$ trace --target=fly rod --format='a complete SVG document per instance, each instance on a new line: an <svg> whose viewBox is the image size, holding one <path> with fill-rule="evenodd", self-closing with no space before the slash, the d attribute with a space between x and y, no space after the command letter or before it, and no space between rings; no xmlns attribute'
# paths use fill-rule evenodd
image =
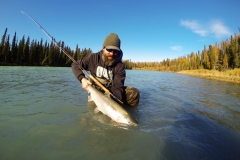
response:
<svg viewBox="0 0 240 160"><path fill-rule="evenodd" d="M75 63L76 63L79 69L81 69L82 72L89 78L95 82L99 87L105 91L105 93L112 97L112 98L116 100L120 103L122 104L124 103L115 96L106 88L93 76L86 71L77 61L73 58L59 45L58 44L55 39L36 21L28 14L26 12L20 11L27 16L39 27L40 27L40 28L51 40L60 50L62 50L65 55Z"/></svg>

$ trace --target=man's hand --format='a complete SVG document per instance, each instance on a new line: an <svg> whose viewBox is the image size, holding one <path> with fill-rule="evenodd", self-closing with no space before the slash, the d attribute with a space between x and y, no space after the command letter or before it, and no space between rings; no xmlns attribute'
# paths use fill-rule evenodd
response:
<svg viewBox="0 0 240 160"><path fill-rule="evenodd" d="M86 90L88 90L88 85L92 85L92 83L85 78L82 78L81 82L82 84L82 88Z"/></svg>

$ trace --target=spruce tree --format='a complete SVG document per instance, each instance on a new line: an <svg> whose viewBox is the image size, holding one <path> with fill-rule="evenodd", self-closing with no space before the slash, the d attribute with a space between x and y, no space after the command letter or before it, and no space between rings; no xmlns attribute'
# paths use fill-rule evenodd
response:
<svg viewBox="0 0 240 160"><path fill-rule="evenodd" d="M10 54L11 56L10 49L10 42L9 44L10 35L8 35L7 37L7 41L6 39L4 46L3 47L2 53L4 60L5 63L10 63L10 58L11 60L10 56L11 58Z"/></svg>
<svg viewBox="0 0 240 160"><path fill-rule="evenodd" d="M53 65L54 61L54 45L52 41L50 47L49 51L48 64L49 65Z"/></svg>
<svg viewBox="0 0 240 160"><path fill-rule="evenodd" d="M23 36L21 40L20 39L17 51L17 63L22 64L24 59L23 50L25 42L25 36Z"/></svg>
<svg viewBox="0 0 240 160"><path fill-rule="evenodd" d="M23 60L26 65L28 65L29 61L29 49L30 41L30 37L28 37L26 43L24 45L23 52L23 56L24 60Z"/></svg>
<svg viewBox="0 0 240 160"><path fill-rule="evenodd" d="M41 63L44 57L43 48L43 39L40 40L40 45L38 42L38 48L37 46L38 50L38 64L42 64Z"/></svg>
<svg viewBox="0 0 240 160"><path fill-rule="evenodd" d="M0 45L0 62L4 62L5 60L5 56L4 56L2 51L4 47L6 38L7 30L7 28L6 28L3 36L2 37Z"/></svg>
<svg viewBox="0 0 240 160"><path fill-rule="evenodd" d="M76 48L74 54L73 59L78 60L78 56L80 53L80 48L79 50L78 45L77 43Z"/></svg>
<svg viewBox="0 0 240 160"><path fill-rule="evenodd" d="M17 41L16 32L15 32L12 42L11 50L12 60L11 58L12 63L15 63L17 58L17 50L18 46L17 45Z"/></svg>

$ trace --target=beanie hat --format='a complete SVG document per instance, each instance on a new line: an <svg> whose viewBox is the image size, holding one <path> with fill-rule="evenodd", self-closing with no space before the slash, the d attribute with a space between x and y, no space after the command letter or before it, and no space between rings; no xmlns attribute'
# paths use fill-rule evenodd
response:
<svg viewBox="0 0 240 160"><path fill-rule="evenodd" d="M105 39L103 44L103 48L106 47L108 49L113 49L121 51L120 46L121 42L117 34L113 33L110 33Z"/></svg>

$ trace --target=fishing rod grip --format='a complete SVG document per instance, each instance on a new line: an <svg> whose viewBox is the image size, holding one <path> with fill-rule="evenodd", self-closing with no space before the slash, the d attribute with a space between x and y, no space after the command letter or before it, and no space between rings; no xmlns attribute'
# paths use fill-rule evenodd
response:
<svg viewBox="0 0 240 160"><path fill-rule="evenodd" d="M111 95L111 92L106 88L94 77L90 74L88 75L90 79L92 79L100 88L101 86L101 90L102 89L109 95Z"/></svg>

